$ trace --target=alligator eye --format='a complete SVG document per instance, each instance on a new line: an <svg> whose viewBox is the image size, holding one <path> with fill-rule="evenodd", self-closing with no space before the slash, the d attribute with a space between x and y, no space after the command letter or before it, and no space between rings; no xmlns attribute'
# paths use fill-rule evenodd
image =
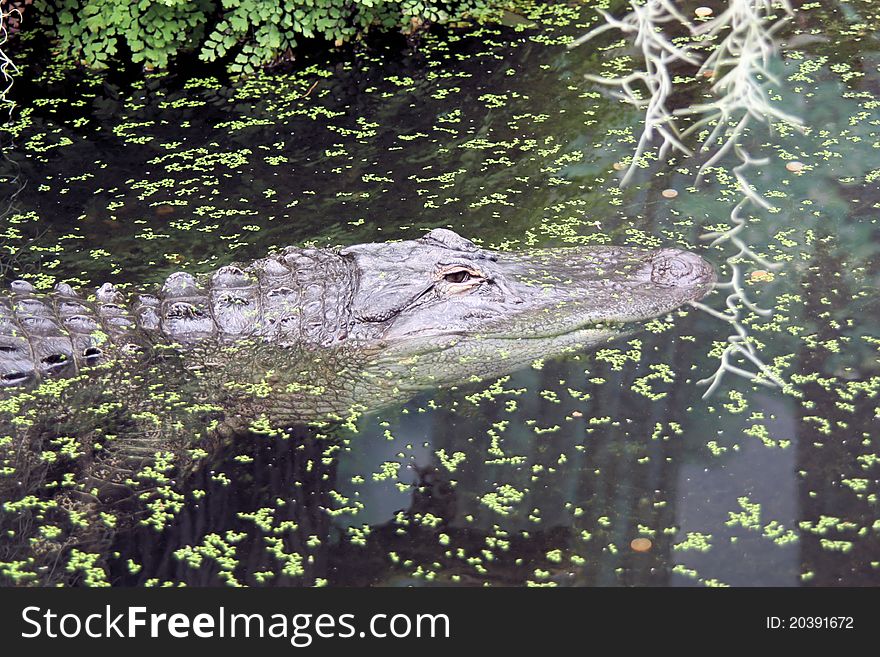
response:
<svg viewBox="0 0 880 657"><path fill-rule="evenodd" d="M446 273L443 278L448 282L453 283L462 283L467 281L471 278L471 274L469 272L462 270Z"/></svg>

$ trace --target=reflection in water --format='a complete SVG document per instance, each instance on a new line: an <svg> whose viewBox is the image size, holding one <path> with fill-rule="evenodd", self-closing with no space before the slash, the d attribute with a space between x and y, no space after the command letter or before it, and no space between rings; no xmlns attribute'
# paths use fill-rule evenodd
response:
<svg viewBox="0 0 880 657"><path fill-rule="evenodd" d="M800 356L805 374L822 374L804 382L804 396L816 403L801 406L796 470L802 480L799 492L802 534L801 556L804 579L821 586L880 584L880 524L877 512L878 481L875 462L878 444L877 417L860 422L850 402L860 402L859 371L868 368L878 380L876 353L857 347L845 357L821 357L815 352L803 348ZM805 291L805 309L810 320L808 326L817 341L828 343L842 338L832 327L837 324L852 325L850 301L855 298L852 282L841 276L827 276L828 271L837 271L836 257L824 243L815 251L807 277L809 284ZM834 395L828 395L829 381L838 376L846 382L843 390L837 388ZM870 414L870 407L856 412ZM831 322L814 321L831 317ZM876 305L876 296L867 302Z"/></svg>
<svg viewBox="0 0 880 657"><path fill-rule="evenodd" d="M795 14L802 38L820 26L830 41L795 40L777 67L791 111L806 120L807 135L779 132L771 143L750 144L774 156L753 178L780 210L749 221L749 244L783 269L745 278L759 305L775 307L771 321L746 314L750 333L789 385L782 391L757 390L745 381L730 380L707 402L694 382L714 371L724 338L716 322L696 312L654 322L647 330L587 356L541 362L496 382L430 392L350 426L300 426L286 439L251 434L220 447L190 479L168 486L165 528L93 533L62 549L91 553L113 583L371 584L752 585L866 585L879 583L877 365L880 264L876 219L877 56L874 19L844 16L832 2ZM640 171L636 186L620 192L614 164L631 151L636 118L583 82L583 74L622 67L619 50L566 52L563 41L589 27L577 7L536 8L533 29L482 28L429 35L420 54L361 51L345 62L310 62L294 73L261 75L235 86L213 78L179 79L156 76L125 85L34 61L21 88L38 101L20 121L16 160L32 183L20 197L21 211L2 233L16 260L4 259L6 280L23 276L46 288L57 280L157 282L176 269L205 271L291 243L338 244L420 236L425 227L448 226L488 247L606 243L699 248L697 235L723 225L737 191L721 173L693 189L694 165L685 159L665 169ZM6 506L3 529L26 517L40 540L0 544L0 572L5 581L30 582L28 558L48 555L60 511ZM56 432L35 445L35 460L47 452L47 481L62 485L66 467L58 437L77 434L77 416L60 410ZM48 581L91 582L95 572L59 565L33 575ZM157 510L136 502L121 510L149 520ZM647 553L630 548L639 536L652 540ZM794 157L806 165L796 174L783 166ZM704 256L719 264L725 253L707 248Z"/></svg>
<svg viewBox="0 0 880 657"><path fill-rule="evenodd" d="M795 527L802 516L798 505L795 449L769 451L757 441L743 443L740 450L724 459L722 467L710 469L703 463L687 463L678 470L678 497L676 527L697 527L712 536L712 549L706 552L694 551L683 555L677 562L694 569L706 577L715 578L733 586L792 586L798 584L800 569L800 547L795 541L775 548L759 531L742 533L743 523L731 522L730 509L746 509L739 500L761 500L760 523L762 527L773 520L785 527ZM771 420L766 424L772 436L791 436L794 444L798 443L792 406L766 395L755 395L755 409ZM672 580L673 584L691 585L693 581L683 575L678 575ZM682 530L676 538L683 541L688 537ZM726 436L718 435L721 441L726 443Z"/></svg>

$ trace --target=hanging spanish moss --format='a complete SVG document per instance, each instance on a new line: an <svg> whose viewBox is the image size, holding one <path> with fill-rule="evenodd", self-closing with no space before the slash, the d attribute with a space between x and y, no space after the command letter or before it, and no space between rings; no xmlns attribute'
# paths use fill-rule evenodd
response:
<svg viewBox="0 0 880 657"><path fill-rule="evenodd" d="M756 210L772 210L772 205L748 180L748 169L769 164L769 159L751 156L742 143L750 124L758 123L770 128L775 121L799 128L802 122L769 100L768 84L782 85L771 69L779 53L776 35L793 13L788 3L765 0L732 0L722 13L714 18L710 9L703 7L694 12L702 22L695 24L681 14L674 4L665 0L649 0L643 3L632 2L632 12L619 20L602 11L605 23L570 44L579 46L609 29L617 29L633 39L633 45L639 48L645 68L622 77L586 76L600 84L620 87L622 100L644 111L643 129L630 163L620 182L627 186L638 168L647 166L644 152L659 139L657 158L664 163L672 150L691 155L686 139L695 134L703 157L695 181L698 185L708 172L724 164L734 174L741 197L730 212L731 227L702 235L714 246L729 242L736 252L726 258L731 278L716 288L730 291L725 300L726 314L697 301L693 305L730 324L734 331L720 357L720 365L714 374L698 383L707 384L706 398L718 388L725 373L734 373L767 385L784 386L782 378L762 361L741 320L740 306L765 317L773 313L759 308L750 300L743 282L742 263L747 261L773 271L781 266L760 256L744 241L747 221L743 214L750 206ZM680 64L699 65L696 77L710 79L711 101L697 102L673 110L668 107L675 89L673 67ZM757 374L731 363L731 359L738 356L757 368ZM677 40L671 36L669 24L685 29ZM739 164L727 164L724 158L733 153ZM686 130L678 127L683 117L689 121ZM777 19L774 12L778 6L784 16ZM644 86L638 90L631 86L637 81Z"/></svg>

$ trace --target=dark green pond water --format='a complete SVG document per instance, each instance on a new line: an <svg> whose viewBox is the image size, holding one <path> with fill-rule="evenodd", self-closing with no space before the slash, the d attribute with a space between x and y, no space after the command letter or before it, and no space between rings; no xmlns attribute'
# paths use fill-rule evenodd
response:
<svg viewBox="0 0 880 657"><path fill-rule="evenodd" d="M786 388L768 388L728 374L710 399L696 382L714 373L731 327L696 309L654 322L644 332L591 354L540 363L502 379L424 394L400 407L362 417L355 428L305 429L286 439L258 436L235 442L180 487L181 505L158 530L148 525L118 534L111 548L81 569L89 582L140 585L239 583L249 585L880 585L880 366L879 362L880 87L877 6L857 2L803 4L783 39L791 42L778 63L780 104L804 120L805 134L755 126L747 138L749 149L770 159L749 178L776 206L751 218L744 237L759 254L783 266L770 276L747 266L748 293L773 316L744 315L764 361L776 368ZM492 249L605 243L679 246L700 252L726 276L730 245L708 247L699 234L726 225L737 194L732 176L718 175L695 187L696 158L640 170L634 184L621 190L615 164L631 156L640 115L583 79L629 61L611 37L569 52L564 45L594 24L593 11L555 4L497 25L426 34L418 51L380 46L227 85L209 72L147 76L129 84L83 73L25 52L17 92L22 96L8 154L26 185L0 224L4 279L25 278L46 289L56 282L157 284L173 271L206 272L222 264L255 259L284 244L328 246L420 236L427 228L448 227ZM28 549L6 550L1 573L21 583L31 581ZM638 537L651 540L646 552L631 547ZM717 293L706 302L721 310L724 299ZM793 159L806 165L795 173L784 166Z"/></svg>

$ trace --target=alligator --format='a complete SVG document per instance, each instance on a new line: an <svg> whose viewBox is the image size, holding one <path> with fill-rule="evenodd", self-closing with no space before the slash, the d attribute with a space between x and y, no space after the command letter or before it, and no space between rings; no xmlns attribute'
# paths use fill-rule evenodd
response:
<svg viewBox="0 0 880 657"><path fill-rule="evenodd" d="M420 390L491 377L516 370L534 360L592 347L631 331L633 326L703 297L715 284L714 268L699 256L682 250L607 246L575 247L514 252L491 252L442 227L417 240L364 244L338 249L289 248L245 266L229 265L201 278L184 272L172 273L156 293L127 295L107 282L86 299L64 282L42 295L27 281L13 281L9 295L0 298L0 389L71 379L87 382L91 371L177 373L179 383L200 388L204 398L227 404L238 424L227 422L226 430L262 417L281 427L349 411L355 405L375 409L406 398Z"/></svg>
<svg viewBox="0 0 880 657"><path fill-rule="evenodd" d="M246 265L229 265L203 276L175 272L153 293L129 293L108 282L87 297L63 282L46 294L19 279L0 300L0 464L8 475L0 478L0 498L19 501L49 482L71 499L114 504L163 479L171 460L182 474L220 442L249 432L266 433L314 423L342 420L406 400L419 392L507 374L539 360L595 347L706 295L716 283L713 267L694 253L671 248L588 246L505 252L486 249L442 227L414 240L363 244L337 249L289 248ZM47 445L76 438L61 458L44 458Z"/></svg>
<svg viewBox="0 0 880 657"><path fill-rule="evenodd" d="M225 266L201 280L183 271L170 275L157 294L136 294L130 304L113 284L105 283L86 301L67 283L58 283L52 293L40 296L28 281L14 280L7 298L0 298L0 385L8 387L73 376L103 362L138 359L169 346L184 355L207 354L206 344L217 348L238 343L268 346L278 375L290 379L299 369L289 367L303 351L360 352L371 355L362 365L376 374L386 366L410 357L423 362L407 380L434 385L510 370L538 356L553 355L573 347L589 347L622 333L626 325L657 317L704 296L715 283L714 269L698 255L679 250L600 246L505 253L488 251L448 229L435 229L419 240L364 244L336 250L286 248L279 254L243 266ZM314 415L315 408L284 407L291 420ZM218 361L211 366L224 379L224 363Z"/></svg>

